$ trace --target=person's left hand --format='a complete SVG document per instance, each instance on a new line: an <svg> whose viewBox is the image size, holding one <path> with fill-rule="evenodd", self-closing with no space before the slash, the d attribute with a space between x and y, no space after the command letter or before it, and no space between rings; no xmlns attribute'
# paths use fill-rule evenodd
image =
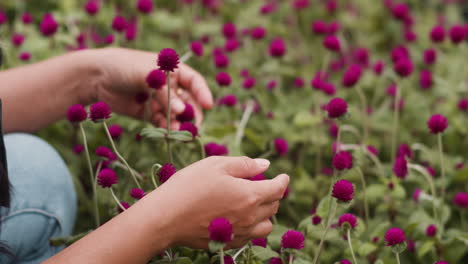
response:
<svg viewBox="0 0 468 264"><path fill-rule="evenodd" d="M99 76L95 91L95 100L106 102L111 108L115 112L140 119L143 119L145 110L145 103L138 103L136 98L138 94L149 93L151 88L149 88L146 82L146 77L150 71L157 68L157 53L119 48L106 48L104 49L93 50ZM182 113L185 108L185 103L189 103L194 107L195 113L196 125L199 126L203 119L202 109L208 109L212 107L213 103L212 95L204 78L196 71L187 65L180 63L177 69L171 73L171 129L178 129L179 123L175 118L176 115ZM154 94L150 108L151 112L150 121L157 126L167 127L166 116L168 102L167 93L167 84L161 90L154 90Z"/></svg>

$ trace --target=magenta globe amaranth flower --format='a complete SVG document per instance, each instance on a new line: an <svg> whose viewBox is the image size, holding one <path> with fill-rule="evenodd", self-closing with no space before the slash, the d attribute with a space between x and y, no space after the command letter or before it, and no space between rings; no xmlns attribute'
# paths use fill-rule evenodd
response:
<svg viewBox="0 0 468 264"><path fill-rule="evenodd" d="M233 94L230 94L226 95L219 100L219 104L222 105L229 106L227 107L232 107L236 105L238 101L237 97Z"/></svg>
<svg viewBox="0 0 468 264"><path fill-rule="evenodd" d="M235 262L233 258L234 257L232 257L228 255L223 257L224 261L224 264L235 264Z"/></svg>
<svg viewBox="0 0 468 264"><path fill-rule="evenodd" d="M342 171L347 169L351 169L353 165L353 159L352 154L346 151L341 151L334 155L333 160L333 167L337 170Z"/></svg>
<svg viewBox="0 0 468 264"><path fill-rule="evenodd" d="M110 118L111 112L110 108L106 103L102 102L98 102L90 106L90 117L93 122L97 122L105 120L109 118Z"/></svg>
<svg viewBox="0 0 468 264"><path fill-rule="evenodd" d="M422 192L422 190L418 188L416 188L412 195L413 201L417 203L419 200L419 198Z"/></svg>
<svg viewBox="0 0 468 264"><path fill-rule="evenodd" d="M129 208L130 208L130 204L128 204L128 203L124 201L120 201L121 206L126 210ZM117 208L119 213L122 213L124 211L119 205Z"/></svg>
<svg viewBox="0 0 468 264"><path fill-rule="evenodd" d="M404 243L406 240L405 234L403 230L399 228L394 227L392 228L391 228L386 232L385 237L386 245L389 246L393 246Z"/></svg>
<svg viewBox="0 0 468 264"><path fill-rule="evenodd" d="M369 64L369 50L365 48L357 48L357 49L353 51L353 58L356 63L364 67L367 67Z"/></svg>
<svg viewBox="0 0 468 264"><path fill-rule="evenodd" d="M84 106L80 104L75 104L77 105L73 105L68 109L67 114L67 118L70 122L74 123L78 123L83 121L86 120L88 115Z"/></svg>
<svg viewBox="0 0 468 264"><path fill-rule="evenodd" d="M251 241L254 246L257 246L265 248L267 247L267 239L265 238L257 238L259 239L254 239Z"/></svg>
<svg viewBox="0 0 468 264"><path fill-rule="evenodd" d="M258 174L250 178L251 181L261 181L266 179L265 175L263 174Z"/></svg>
<svg viewBox="0 0 468 264"><path fill-rule="evenodd" d="M408 169L407 162L404 156L399 156L395 161L393 168L393 171L396 176L401 179L405 179L408 174Z"/></svg>
<svg viewBox="0 0 468 264"><path fill-rule="evenodd" d="M293 230L287 230L283 235L281 241L281 248L288 249L295 249L299 250L304 248L305 237L304 236L301 232Z"/></svg>
<svg viewBox="0 0 468 264"><path fill-rule="evenodd" d="M348 213L346 213L339 217L338 222L338 226L341 227L346 223L350 225L348 226L352 229L354 229L357 225L357 218L355 215Z"/></svg>
<svg viewBox="0 0 468 264"><path fill-rule="evenodd" d="M450 28L449 35L452 42L452 43L457 44L461 43L465 38L465 30L463 26L461 25L455 25Z"/></svg>
<svg viewBox="0 0 468 264"><path fill-rule="evenodd" d="M141 189L137 188L132 188L130 191L130 196L135 199L139 200L145 196L145 191Z"/></svg>
<svg viewBox="0 0 468 264"><path fill-rule="evenodd" d="M404 143L399 145L397 153L397 157L407 157L411 159L413 156L413 152L408 144L404 144Z"/></svg>
<svg viewBox="0 0 468 264"><path fill-rule="evenodd" d="M242 86L244 89L249 90L253 88L254 87L256 83L256 79L253 77L248 77L243 81Z"/></svg>
<svg viewBox="0 0 468 264"><path fill-rule="evenodd" d="M152 12L154 8L154 5L152 0L138 0L136 6L139 11L144 14L148 14Z"/></svg>
<svg viewBox="0 0 468 264"><path fill-rule="evenodd" d="M26 12L22 14L21 19L24 24L27 25L31 24L33 21L34 20L32 15L30 13Z"/></svg>
<svg viewBox="0 0 468 264"><path fill-rule="evenodd" d="M373 66L373 70L376 75L380 76L383 72L385 65L386 64L382 61L377 61Z"/></svg>
<svg viewBox="0 0 468 264"><path fill-rule="evenodd" d="M340 41L337 37L333 35L329 35L328 37L327 35L323 41L323 46L327 49L331 51L338 52L341 50L341 46Z"/></svg>
<svg viewBox="0 0 468 264"><path fill-rule="evenodd" d="M40 25L40 30L43 35L47 37L49 37L53 35L57 32L58 26L58 24L52 14L48 13L46 14L45 14L42 21Z"/></svg>
<svg viewBox="0 0 468 264"><path fill-rule="evenodd" d="M214 55L213 60L214 58L214 63L217 68L225 68L229 66L229 57L228 57L224 54L223 53L219 53L219 54Z"/></svg>
<svg viewBox="0 0 468 264"><path fill-rule="evenodd" d="M205 148L206 155L209 157L210 156L223 156L228 154L228 150L226 146L212 142L205 144L204 148Z"/></svg>
<svg viewBox="0 0 468 264"><path fill-rule="evenodd" d="M112 139L116 140L119 139L123 132L123 127L117 124L111 124L113 125L109 125L108 128L109 134L111 135Z"/></svg>
<svg viewBox="0 0 468 264"><path fill-rule="evenodd" d="M346 180L343 179L338 181L334 184L332 191L332 196L341 202L348 202L352 200L354 196L354 187L352 183Z"/></svg>
<svg viewBox="0 0 468 264"><path fill-rule="evenodd" d="M320 216L316 215L315 214L312 218L312 223L313 225L317 225L321 223L322 219Z"/></svg>
<svg viewBox="0 0 468 264"><path fill-rule="evenodd" d="M203 56L204 52L203 44L201 42L197 41L193 41L190 46L190 48L193 54L195 54L197 56Z"/></svg>
<svg viewBox="0 0 468 264"><path fill-rule="evenodd" d="M233 52L237 50L240 46L241 44L237 39L233 38L231 39L227 39L224 45L224 50L228 52Z"/></svg>
<svg viewBox="0 0 468 264"><path fill-rule="evenodd" d="M25 39L25 36L23 35L18 33L14 33L11 38L11 43L16 47L20 47L23 43Z"/></svg>
<svg viewBox="0 0 468 264"><path fill-rule="evenodd" d="M176 173L176 169L173 164L169 163L166 163L160 168L157 174L160 182L162 184L166 182L168 180Z"/></svg>
<svg viewBox="0 0 468 264"><path fill-rule="evenodd" d="M113 43L115 39L115 36L112 34L110 34L105 37L104 42L109 45Z"/></svg>
<svg viewBox="0 0 468 264"><path fill-rule="evenodd" d="M148 86L157 90L161 89L166 83L166 73L159 69L154 69L147 75L146 80Z"/></svg>
<svg viewBox="0 0 468 264"><path fill-rule="evenodd" d="M227 39L234 38L237 34L237 29L235 24L231 23L225 23L222 28L222 32L223 36Z"/></svg>
<svg viewBox="0 0 468 264"><path fill-rule="evenodd" d="M185 107L183 112L180 114L176 116L176 119L181 122L187 122L192 121L195 117L195 111L192 105L188 103L185 103Z"/></svg>
<svg viewBox="0 0 468 264"><path fill-rule="evenodd" d="M125 18L121 16L115 16L112 22L112 29L116 31L121 33L122 32L126 29L127 26L127 22Z"/></svg>
<svg viewBox="0 0 468 264"><path fill-rule="evenodd" d="M463 112L467 112L468 110L468 98L463 98L459 100L458 105L458 109Z"/></svg>
<svg viewBox="0 0 468 264"><path fill-rule="evenodd" d="M423 90L427 90L431 88L433 84L432 73L428 70L422 70L420 73L420 86Z"/></svg>
<svg viewBox="0 0 468 264"><path fill-rule="evenodd" d="M424 51L423 56L424 63L427 65L431 65L435 63L437 58L437 54L435 49L428 49Z"/></svg>
<svg viewBox="0 0 468 264"><path fill-rule="evenodd" d="M323 35L328 33L328 26L326 22L319 20L315 21L311 24L311 29L314 33L319 35Z"/></svg>
<svg viewBox="0 0 468 264"><path fill-rule="evenodd" d="M251 35L252 39L257 40L263 39L265 37L266 33L266 29L263 27L256 27L251 30Z"/></svg>
<svg viewBox="0 0 468 264"><path fill-rule="evenodd" d="M112 185L116 184L118 179L117 174L113 170L108 168L104 168L99 172L97 182L101 187L106 188L112 187Z"/></svg>
<svg viewBox="0 0 468 264"><path fill-rule="evenodd" d="M300 77L298 77L294 79L293 84L296 88L303 88L305 84L304 79Z"/></svg>
<svg viewBox="0 0 468 264"><path fill-rule="evenodd" d="M442 26L438 25L433 27L430 33L430 40L431 38L432 42L437 43L443 42L445 38L445 30Z"/></svg>
<svg viewBox="0 0 468 264"><path fill-rule="evenodd" d="M131 21L127 26L125 30L125 39L128 41L132 41L136 39L138 31L138 29L136 21Z"/></svg>
<svg viewBox="0 0 468 264"><path fill-rule="evenodd" d="M222 243L226 243L231 241L233 237L233 230L232 225L227 219L223 218L217 218L213 220L212 220L208 228L209 232L209 237L211 241L214 241Z"/></svg>
<svg viewBox="0 0 468 264"><path fill-rule="evenodd" d="M450 264L448 262L444 261L439 261L435 262L435 264Z"/></svg>
<svg viewBox="0 0 468 264"><path fill-rule="evenodd" d="M270 55L274 57L281 57L285 54L286 50L286 46L282 38L276 38L275 39L274 38L270 44L269 49L269 51Z"/></svg>
<svg viewBox="0 0 468 264"><path fill-rule="evenodd" d="M462 209L468 209L468 193L464 192L460 192L456 194L453 199L453 203L457 206Z"/></svg>
<svg viewBox="0 0 468 264"><path fill-rule="evenodd" d="M191 133L193 137L194 138L198 136L198 129L193 123L189 122L184 122L180 124L179 131L187 131Z"/></svg>
<svg viewBox="0 0 468 264"><path fill-rule="evenodd" d="M435 114L429 119L427 123L428 127L433 134L443 133L446 129L448 126L448 122L445 116L439 114Z"/></svg>
<svg viewBox="0 0 468 264"><path fill-rule="evenodd" d="M2 11L0 11L0 25L1 25L5 24L8 20L8 18L4 12Z"/></svg>
<svg viewBox="0 0 468 264"><path fill-rule="evenodd" d="M271 91L275 89L277 85L277 81L275 80L272 80L268 81L266 85L266 89L269 91Z"/></svg>
<svg viewBox="0 0 468 264"><path fill-rule="evenodd" d="M403 3L396 3L398 4L394 4L391 10L394 17L399 20L403 20L409 16L409 8L407 4Z"/></svg>
<svg viewBox="0 0 468 264"><path fill-rule="evenodd" d="M339 264L353 264L350 260L346 259L342 259L344 260L341 260Z"/></svg>
<svg viewBox="0 0 468 264"><path fill-rule="evenodd" d="M161 50L158 56L157 64L161 70L168 72L172 72L177 68L178 68L179 61L179 57L175 50L174 50L170 48L166 48L162 50Z"/></svg>
<svg viewBox="0 0 468 264"><path fill-rule="evenodd" d="M321 89L326 95L331 96L335 95L336 93L336 87L332 83L324 82L323 82L321 86Z"/></svg>
<svg viewBox="0 0 468 264"><path fill-rule="evenodd" d="M429 237L433 237L435 236L437 232L437 228L436 225L432 224L430 225L426 228L426 235Z"/></svg>
<svg viewBox="0 0 468 264"><path fill-rule="evenodd" d="M100 6L98 0L90 0L85 4L84 9L88 15L92 16L96 15L99 11L100 10Z"/></svg>
<svg viewBox="0 0 468 264"><path fill-rule="evenodd" d="M348 88L353 86L358 82L361 77L362 73L362 67L357 64L352 64L347 70L344 75L342 80L342 84L344 87L348 87Z"/></svg>
<svg viewBox="0 0 468 264"><path fill-rule="evenodd" d="M77 144L73 146L72 150L75 154L79 155L80 154L84 151L84 145L80 144Z"/></svg>
<svg viewBox="0 0 468 264"><path fill-rule="evenodd" d="M115 154L108 148L103 146L98 146L95 151L95 154L100 157L109 159L113 157L114 157Z"/></svg>
<svg viewBox="0 0 468 264"><path fill-rule="evenodd" d="M276 138L274 141L274 145L275 149L279 156L283 156L287 154L289 149L288 142L283 138Z"/></svg>
<svg viewBox="0 0 468 264"><path fill-rule="evenodd" d="M400 76L403 77L407 77L411 75L414 70L414 66L411 60L407 58L401 58L395 63L394 68L395 72Z"/></svg>
<svg viewBox="0 0 468 264"><path fill-rule="evenodd" d="M216 80L218 84L218 85L223 86L229 86L231 83L231 77L228 73L224 72L219 72L216 76Z"/></svg>
<svg viewBox="0 0 468 264"><path fill-rule="evenodd" d="M326 109L328 113L328 117L331 118L339 118L346 114L347 112L348 105L347 105L346 101L340 98L332 98L328 104L327 103Z"/></svg>

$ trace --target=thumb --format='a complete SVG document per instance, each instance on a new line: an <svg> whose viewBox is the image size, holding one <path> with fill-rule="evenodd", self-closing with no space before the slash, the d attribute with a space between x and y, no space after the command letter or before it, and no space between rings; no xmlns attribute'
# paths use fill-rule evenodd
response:
<svg viewBox="0 0 468 264"><path fill-rule="evenodd" d="M228 157L224 159L224 164L222 165L226 173L234 177L241 178L250 178L258 174L265 172L268 168L270 164L270 161L263 159L252 159L243 155L242 157Z"/></svg>

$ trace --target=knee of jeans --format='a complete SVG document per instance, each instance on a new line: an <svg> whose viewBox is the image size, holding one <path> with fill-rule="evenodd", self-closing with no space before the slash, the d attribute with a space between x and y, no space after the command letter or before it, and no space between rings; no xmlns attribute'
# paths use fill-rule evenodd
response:
<svg viewBox="0 0 468 264"><path fill-rule="evenodd" d="M7 155L7 163L9 175L12 187L12 213L16 210L20 210L24 208L37 208L54 214L58 216L64 229L65 234L71 232L74 222L76 211L76 195L71 175L65 163L56 150L50 145L39 137L27 134L10 134L5 136L5 144Z"/></svg>
<svg viewBox="0 0 468 264"><path fill-rule="evenodd" d="M2 231L0 234L0 239L6 241L8 246L16 257L20 263L27 261L39 259L45 259L50 257L51 252L56 252L55 248L50 245L49 239L61 235L61 228L56 216L44 211L30 208L27 208L9 215L2 220Z"/></svg>

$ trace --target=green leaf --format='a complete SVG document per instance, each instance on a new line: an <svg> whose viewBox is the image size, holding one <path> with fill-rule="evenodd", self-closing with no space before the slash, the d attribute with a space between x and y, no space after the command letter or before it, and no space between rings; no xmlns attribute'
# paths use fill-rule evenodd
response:
<svg viewBox="0 0 468 264"><path fill-rule="evenodd" d="M374 244L369 243L365 243L361 245L358 250L358 254L363 257L365 257L367 256L377 249L377 246Z"/></svg>
<svg viewBox="0 0 468 264"><path fill-rule="evenodd" d="M265 261L270 259L274 257L279 257L279 254L269 248L265 248L257 246L253 246L252 249L252 251L255 257L259 258L260 260Z"/></svg>
<svg viewBox="0 0 468 264"><path fill-rule="evenodd" d="M193 263L191 259L187 257L179 257L181 258L177 258L174 262L176 264L191 264Z"/></svg>
<svg viewBox="0 0 468 264"><path fill-rule="evenodd" d="M294 125L300 127L309 127L314 126L320 123L321 121L321 117L318 115L313 115L308 111L301 111L296 114L293 121Z"/></svg>
<svg viewBox="0 0 468 264"><path fill-rule="evenodd" d="M214 241L210 241L209 244L209 250L214 253L219 251L223 248L224 248L226 244L221 242Z"/></svg>
<svg viewBox="0 0 468 264"><path fill-rule="evenodd" d="M426 254L430 252L430 251L434 246L434 242L433 240L429 240L425 242L424 243L417 251L418 257L421 258L425 256Z"/></svg>
<svg viewBox="0 0 468 264"><path fill-rule="evenodd" d="M328 197L323 198L320 202L317 208L316 214L320 216L323 219L327 217L329 209L329 202L331 198L332 197L326 196Z"/></svg>
<svg viewBox="0 0 468 264"><path fill-rule="evenodd" d="M175 140L182 141L189 141L193 140L193 136L190 132L186 131L171 131L168 136L168 138Z"/></svg>
<svg viewBox="0 0 468 264"><path fill-rule="evenodd" d="M460 182L464 183L468 181L468 167L466 167L458 171L457 172L455 175L454 180L456 182Z"/></svg>
<svg viewBox="0 0 468 264"><path fill-rule="evenodd" d="M163 128L144 128L141 133L142 136L149 138L156 139L160 139L165 137L167 133L167 130Z"/></svg>

